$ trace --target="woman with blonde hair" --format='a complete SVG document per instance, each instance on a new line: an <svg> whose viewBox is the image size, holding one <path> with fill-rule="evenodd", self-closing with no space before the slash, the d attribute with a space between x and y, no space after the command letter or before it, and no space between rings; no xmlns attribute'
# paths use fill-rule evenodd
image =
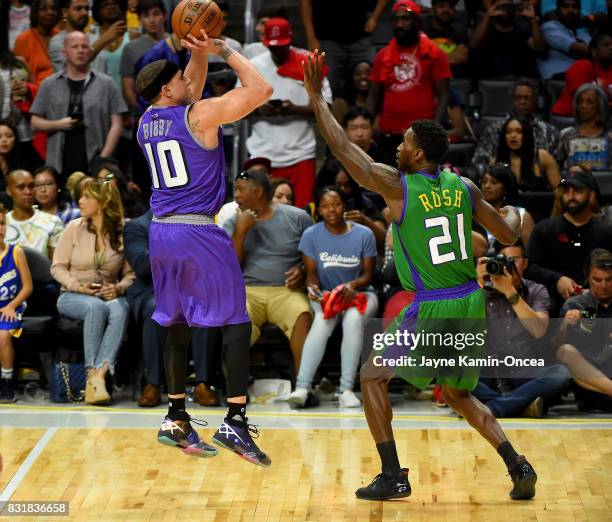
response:
<svg viewBox="0 0 612 522"><path fill-rule="evenodd" d="M124 334L128 318L128 304L124 295L127 288L133 283L135 276L125 258L122 239L123 223L123 209L120 195L114 184L91 179L84 182L79 203L81 218L71 221L65 229L56 248L51 269L52 275L63 287L57 304L60 314L70 318L83 320L85 364L88 370L85 400L88 404L108 404L111 398L106 388L105 377L109 370L113 374L116 356Z"/></svg>

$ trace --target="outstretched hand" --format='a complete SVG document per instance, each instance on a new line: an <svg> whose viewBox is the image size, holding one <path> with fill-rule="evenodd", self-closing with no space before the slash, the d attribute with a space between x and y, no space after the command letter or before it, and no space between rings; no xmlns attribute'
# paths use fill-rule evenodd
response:
<svg viewBox="0 0 612 522"><path fill-rule="evenodd" d="M181 46L189 50L191 54L202 55L216 55L223 49L225 42L219 39L209 38L204 29L200 29L201 38L197 38L190 34L180 41Z"/></svg>
<svg viewBox="0 0 612 522"><path fill-rule="evenodd" d="M304 71L304 82L307 93L311 98L322 93L323 69L325 62L325 53L320 53L318 49L315 49L313 53L308 56L305 61L302 62L302 66Z"/></svg>

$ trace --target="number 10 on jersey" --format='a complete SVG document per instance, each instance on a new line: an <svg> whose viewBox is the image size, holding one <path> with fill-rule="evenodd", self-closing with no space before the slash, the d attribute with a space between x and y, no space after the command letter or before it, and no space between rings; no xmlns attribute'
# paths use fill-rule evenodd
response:
<svg viewBox="0 0 612 522"><path fill-rule="evenodd" d="M189 178L181 147L177 139L158 142L156 146L156 152L165 187L170 188L180 187L188 184ZM145 143L144 147L146 151L152 177L153 188L160 189L160 184L157 169L157 164L154 157L153 148L150 143ZM170 155L170 163L168 160Z"/></svg>

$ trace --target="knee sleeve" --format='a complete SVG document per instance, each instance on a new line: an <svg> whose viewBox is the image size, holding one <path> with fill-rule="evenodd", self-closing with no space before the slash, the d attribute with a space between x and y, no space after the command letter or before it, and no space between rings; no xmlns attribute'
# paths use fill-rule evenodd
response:
<svg viewBox="0 0 612 522"><path fill-rule="evenodd" d="M223 349L222 364L227 386L227 394L228 398L247 395L247 391L249 374L249 354L251 330L251 322L225 326L223 330Z"/></svg>

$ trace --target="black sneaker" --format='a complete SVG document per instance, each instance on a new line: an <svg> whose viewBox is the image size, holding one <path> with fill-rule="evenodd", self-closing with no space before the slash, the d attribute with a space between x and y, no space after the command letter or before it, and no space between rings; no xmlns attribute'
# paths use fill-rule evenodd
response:
<svg viewBox="0 0 612 522"><path fill-rule="evenodd" d="M509 494L512 499L517 500L527 500L533 498L535 495L535 485L537 481L537 475L533 467L529 464L524 456L520 455L518 458L516 463L509 471L514 486Z"/></svg>
<svg viewBox="0 0 612 522"><path fill-rule="evenodd" d="M400 474L392 477L383 473L377 475L371 484L365 487L359 488L355 493L358 498L366 500L386 500L407 497L411 495L411 487L408 478L408 468L402 468Z"/></svg>
<svg viewBox="0 0 612 522"><path fill-rule="evenodd" d="M0 381L0 404L7 404L15 402L14 385L14 381L11 377L11 379L2 378Z"/></svg>
<svg viewBox="0 0 612 522"><path fill-rule="evenodd" d="M217 445L234 452L239 456L249 462L263 467L267 467L271 465L271 459L262 451L258 447L252 438L259 438L259 433L256 425L247 424L248 420L245 417L244 422L229 421L226 418L212 438L212 442Z"/></svg>

